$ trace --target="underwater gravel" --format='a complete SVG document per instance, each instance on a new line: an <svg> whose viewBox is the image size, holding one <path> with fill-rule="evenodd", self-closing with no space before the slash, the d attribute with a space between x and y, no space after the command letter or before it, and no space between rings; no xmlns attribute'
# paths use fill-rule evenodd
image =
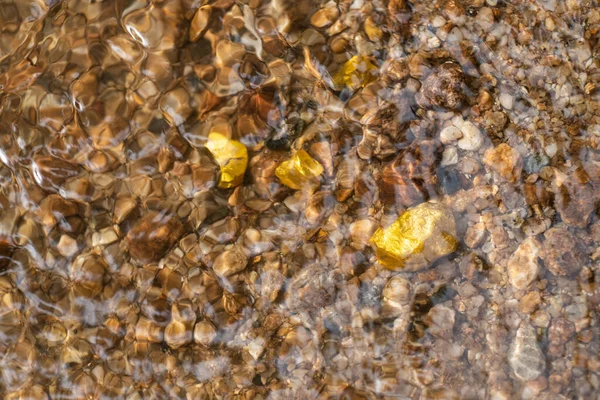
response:
<svg viewBox="0 0 600 400"><path fill-rule="evenodd" d="M535 399L596 398L600 387L599 273L600 127L599 3L594 0L432 0L264 0L9 0L0 2L0 397L8 399ZM417 210L438 209L447 231ZM422 217L423 225L394 229Z"/></svg>

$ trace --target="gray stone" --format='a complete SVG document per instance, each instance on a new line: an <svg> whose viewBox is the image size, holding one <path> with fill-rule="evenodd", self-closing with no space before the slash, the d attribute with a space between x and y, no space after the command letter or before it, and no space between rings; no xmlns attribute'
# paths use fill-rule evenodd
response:
<svg viewBox="0 0 600 400"><path fill-rule="evenodd" d="M518 328L514 339L509 350L508 361L515 375L520 379L526 381L534 380L544 372L545 368L545 361L544 356L539 346L534 328L528 323L524 321Z"/></svg>

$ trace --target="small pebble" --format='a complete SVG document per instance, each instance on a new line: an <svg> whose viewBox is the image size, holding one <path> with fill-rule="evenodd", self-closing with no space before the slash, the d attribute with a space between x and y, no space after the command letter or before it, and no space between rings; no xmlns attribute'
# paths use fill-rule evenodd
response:
<svg viewBox="0 0 600 400"><path fill-rule="evenodd" d="M535 379L543 373L545 369L545 364L544 355L539 346L536 333L534 328L526 322L522 322L517 331L509 351L508 360L511 367L517 378L524 381L530 381Z"/></svg>
<svg viewBox="0 0 600 400"><path fill-rule="evenodd" d="M517 150L512 148L507 143L502 143L495 147L496 148L488 149L485 153L483 159L484 163L490 168L499 174L509 182L513 183L520 179L523 163L522 157Z"/></svg>
<svg viewBox="0 0 600 400"><path fill-rule="evenodd" d="M458 141L459 148L469 151L476 151L482 146L484 139L482 134L479 129L472 123L468 121L461 121L457 126L460 130L464 136Z"/></svg>
<svg viewBox="0 0 600 400"><path fill-rule="evenodd" d="M539 262L538 258L541 250L541 244L533 237L527 237L520 245L508 261L507 270L511 285L517 289L525 289L537 278L539 271Z"/></svg>
<svg viewBox="0 0 600 400"><path fill-rule="evenodd" d="M445 149L444 150L442 156L441 165L444 166L448 166L453 165L458 163L458 153L456 148L454 147L449 147Z"/></svg>
<svg viewBox="0 0 600 400"><path fill-rule="evenodd" d="M78 250L78 246L76 240L67 235L62 235L57 246L57 248L60 254L66 257L70 257L76 254Z"/></svg>
<svg viewBox="0 0 600 400"><path fill-rule="evenodd" d="M546 268L553 274L557 276L562 276L575 275L580 271L587 259L587 256L584 245L579 238L572 234L568 229L560 227L555 227L546 232L542 257Z"/></svg>
<svg viewBox="0 0 600 400"><path fill-rule="evenodd" d="M514 105L514 96L511 95L507 93L501 93L499 97L500 104L506 109L511 111Z"/></svg>
<svg viewBox="0 0 600 400"><path fill-rule="evenodd" d="M440 141L445 144L447 144L455 141L463 137L463 134L460 129L455 126L451 125L443 129L440 133Z"/></svg>

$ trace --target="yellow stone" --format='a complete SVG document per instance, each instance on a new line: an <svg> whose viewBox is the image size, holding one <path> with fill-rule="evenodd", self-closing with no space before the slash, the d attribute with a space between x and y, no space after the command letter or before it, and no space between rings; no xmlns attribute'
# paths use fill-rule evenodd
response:
<svg viewBox="0 0 600 400"><path fill-rule="evenodd" d="M238 141L232 140L221 134L216 132L211 132L208 137L206 148L210 151L220 167L221 174L218 186L221 188L232 188L242 183L248 162L248 153L246 147Z"/></svg>
<svg viewBox="0 0 600 400"><path fill-rule="evenodd" d="M334 81L336 85L341 87L345 86L353 90L366 85L376 80L378 67L366 56L354 56L343 65L334 77Z"/></svg>
<svg viewBox="0 0 600 400"><path fill-rule="evenodd" d="M364 29L367 35L371 41L375 41L380 40L383 36L383 32L376 24L371 16L370 16L365 20L364 25Z"/></svg>
<svg viewBox="0 0 600 400"><path fill-rule="evenodd" d="M305 188L310 188L316 186L318 183L320 175L324 172L323 166L309 155L304 149L299 149L291 159L282 162L276 169L275 174L284 185L297 190Z"/></svg>
<svg viewBox="0 0 600 400"><path fill-rule="evenodd" d="M393 270L415 271L429 266L432 262L441 257L450 254L455 251L458 244L456 237L456 228L454 216L450 210L442 204L428 202L409 209L402 213L394 223L385 229L379 228L371 238L371 243L374 245L377 259L386 268Z"/></svg>

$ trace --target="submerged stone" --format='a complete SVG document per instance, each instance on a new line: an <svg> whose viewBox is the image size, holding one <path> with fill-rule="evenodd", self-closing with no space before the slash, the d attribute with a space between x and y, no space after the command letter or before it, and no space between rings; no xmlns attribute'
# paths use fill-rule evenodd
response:
<svg viewBox="0 0 600 400"><path fill-rule="evenodd" d="M242 183L248 162L248 153L246 147L238 141L232 140L221 134L216 132L210 132L206 146L211 153L219 165L221 172L218 187L223 188L231 188L237 186Z"/></svg>
<svg viewBox="0 0 600 400"><path fill-rule="evenodd" d="M511 367L515 375L520 379L524 381L528 381L533 380L540 376L545 370L545 363L544 356L539 346L534 328L524 321L518 329L509 351L508 360Z"/></svg>
<svg viewBox="0 0 600 400"><path fill-rule="evenodd" d="M173 245L181 235L183 231L183 226L179 220L173 217L154 214L150 214L138 221L136 225L129 231L126 237L126 242L128 246L130 255L141 262L155 262L161 259Z"/></svg>
<svg viewBox="0 0 600 400"><path fill-rule="evenodd" d="M396 270L415 271L426 267L439 258L454 252L457 246L455 219L451 211L441 204L428 202L409 209L402 213L394 223L385 229L379 228L370 239L374 246L378 261L386 268Z"/></svg>
<svg viewBox="0 0 600 400"><path fill-rule="evenodd" d="M304 149L299 149L291 159L282 162L277 168L275 172L276 175L283 184L293 189L299 190L306 187L316 186L322 173L324 172L323 166L309 155Z"/></svg>

